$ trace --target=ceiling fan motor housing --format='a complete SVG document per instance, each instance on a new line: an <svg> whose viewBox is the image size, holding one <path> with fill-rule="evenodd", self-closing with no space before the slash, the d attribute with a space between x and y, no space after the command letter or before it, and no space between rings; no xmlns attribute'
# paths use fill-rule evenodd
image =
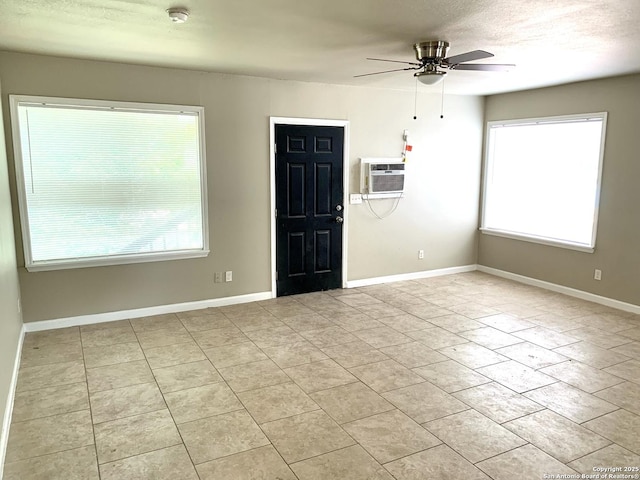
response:
<svg viewBox="0 0 640 480"><path fill-rule="evenodd" d="M446 57L449 46L449 43L445 41L429 41L415 44L414 48L417 60L423 63L438 59L442 59Z"/></svg>

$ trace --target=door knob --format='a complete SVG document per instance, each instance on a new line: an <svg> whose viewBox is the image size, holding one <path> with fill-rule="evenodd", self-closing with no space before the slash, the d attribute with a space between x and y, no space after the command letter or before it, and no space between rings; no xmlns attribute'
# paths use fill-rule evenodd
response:
<svg viewBox="0 0 640 480"><path fill-rule="evenodd" d="M336 222L341 224L341 223L345 222L344 221L343 217L338 216L337 218L336 216Z"/></svg>
<svg viewBox="0 0 640 480"><path fill-rule="evenodd" d="M335 207L336 211L341 211L343 207L341 206L343 205L338 205Z"/></svg>

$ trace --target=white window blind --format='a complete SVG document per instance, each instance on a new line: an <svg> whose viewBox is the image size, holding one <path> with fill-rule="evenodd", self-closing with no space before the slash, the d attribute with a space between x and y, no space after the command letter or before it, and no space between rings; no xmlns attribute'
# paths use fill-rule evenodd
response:
<svg viewBox="0 0 640 480"><path fill-rule="evenodd" d="M489 123L486 156L482 230L486 233L500 234L545 243L569 246L581 250L592 251L595 245L600 182L604 144L606 113L591 114Z"/></svg>
<svg viewBox="0 0 640 480"><path fill-rule="evenodd" d="M203 256L208 253L203 135L203 108L194 107L11 96L14 142L26 267L30 270L80 267Z"/></svg>

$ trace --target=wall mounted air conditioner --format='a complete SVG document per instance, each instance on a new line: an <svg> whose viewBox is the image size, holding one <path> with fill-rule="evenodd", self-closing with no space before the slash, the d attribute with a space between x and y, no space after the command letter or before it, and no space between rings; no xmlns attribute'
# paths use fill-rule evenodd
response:
<svg viewBox="0 0 640 480"><path fill-rule="evenodd" d="M362 170L361 173L361 194L373 195L380 194L386 196L386 194L394 194L393 197L403 193L405 180L405 165L401 159L390 158L388 159L361 159Z"/></svg>

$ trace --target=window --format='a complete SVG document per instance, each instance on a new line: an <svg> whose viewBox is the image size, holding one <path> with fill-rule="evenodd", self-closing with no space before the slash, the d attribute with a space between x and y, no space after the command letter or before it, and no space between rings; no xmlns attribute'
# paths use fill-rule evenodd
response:
<svg viewBox="0 0 640 480"><path fill-rule="evenodd" d="M598 207L606 122L606 113L590 114L496 122L488 122L482 221L481 232L591 252L595 246Z"/></svg>
<svg viewBox="0 0 640 480"><path fill-rule="evenodd" d="M119 264L206 256L208 252L203 108L178 106L21 96L11 95L10 99L17 182L26 268L31 271Z"/></svg>

